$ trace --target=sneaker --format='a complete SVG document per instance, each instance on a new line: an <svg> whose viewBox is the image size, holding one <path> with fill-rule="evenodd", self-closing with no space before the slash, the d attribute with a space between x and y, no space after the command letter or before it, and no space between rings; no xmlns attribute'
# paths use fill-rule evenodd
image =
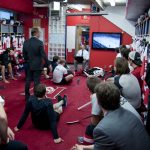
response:
<svg viewBox="0 0 150 150"><path fill-rule="evenodd" d="M67 107L67 96L65 94L63 98L64 104L61 106Z"/></svg>
<svg viewBox="0 0 150 150"><path fill-rule="evenodd" d="M80 136L79 135L78 140L77 138L78 143L83 144L84 142L84 137Z"/></svg>

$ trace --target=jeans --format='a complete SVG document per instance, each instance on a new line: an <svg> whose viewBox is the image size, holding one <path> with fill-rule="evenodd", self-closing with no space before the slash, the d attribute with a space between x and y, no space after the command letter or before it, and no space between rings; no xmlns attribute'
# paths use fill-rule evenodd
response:
<svg viewBox="0 0 150 150"><path fill-rule="evenodd" d="M8 141L10 142L4 145L0 145L0 150L28 150L28 147L24 144L20 142L16 141Z"/></svg>

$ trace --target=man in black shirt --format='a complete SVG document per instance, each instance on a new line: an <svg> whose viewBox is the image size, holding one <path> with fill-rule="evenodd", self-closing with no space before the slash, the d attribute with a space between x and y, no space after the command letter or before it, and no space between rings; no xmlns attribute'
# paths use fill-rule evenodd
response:
<svg viewBox="0 0 150 150"><path fill-rule="evenodd" d="M57 127L57 122L59 119L59 117L62 112L62 106L66 106L67 104L67 98L65 95L63 99L58 100L59 102L53 105L52 101L48 98L47 99L45 95L46 93L46 86L42 84L38 84L34 89L34 96L30 96L29 100L26 105L24 112L17 126L16 128L15 126L15 131L18 131L24 124L30 112L31 112L31 116L33 125L37 128L42 130L51 129L54 140L55 143L59 143L62 141L64 141L58 136Z"/></svg>

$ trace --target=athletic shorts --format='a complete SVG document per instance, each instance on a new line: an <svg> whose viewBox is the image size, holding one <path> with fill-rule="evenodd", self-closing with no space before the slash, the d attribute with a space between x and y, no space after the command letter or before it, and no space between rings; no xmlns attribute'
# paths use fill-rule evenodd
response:
<svg viewBox="0 0 150 150"><path fill-rule="evenodd" d="M59 84L67 84L67 82L65 78L64 76Z"/></svg>

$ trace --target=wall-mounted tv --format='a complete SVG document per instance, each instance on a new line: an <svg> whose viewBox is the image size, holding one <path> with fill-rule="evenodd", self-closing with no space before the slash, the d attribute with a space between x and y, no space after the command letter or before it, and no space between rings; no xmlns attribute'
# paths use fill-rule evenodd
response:
<svg viewBox="0 0 150 150"><path fill-rule="evenodd" d="M92 37L92 48L95 49L104 49L113 50L118 47L120 47L121 43L122 35L121 33L113 33L97 32L93 32Z"/></svg>

